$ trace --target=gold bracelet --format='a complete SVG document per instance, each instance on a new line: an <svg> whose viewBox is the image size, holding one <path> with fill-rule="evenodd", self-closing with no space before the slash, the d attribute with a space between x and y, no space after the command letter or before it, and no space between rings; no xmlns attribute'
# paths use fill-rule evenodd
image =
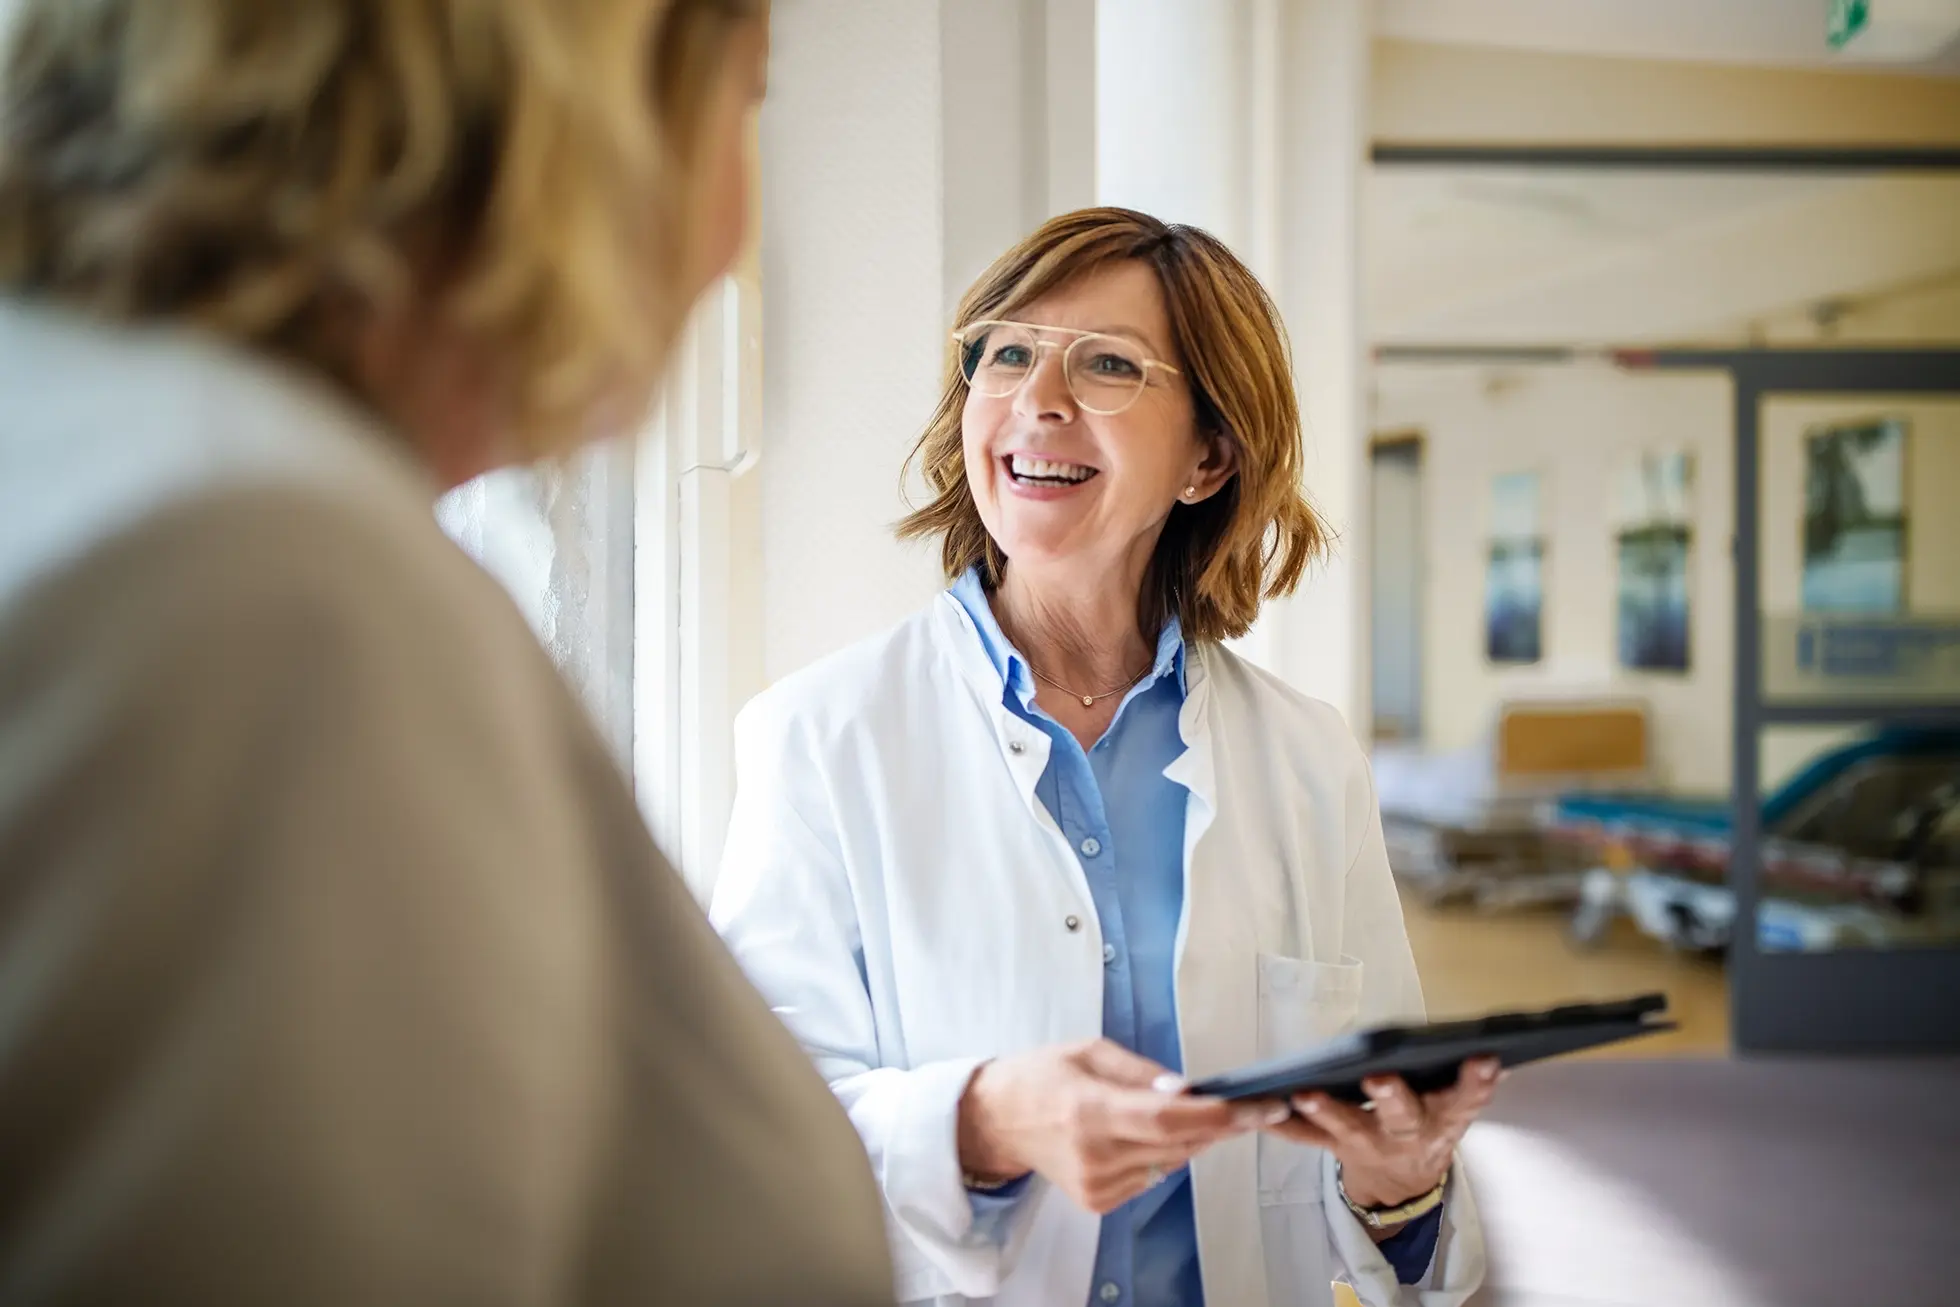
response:
<svg viewBox="0 0 1960 1307"><path fill-rule="evenodd" d="M1337 1186L1346 1206L1367 1227L1377 1230L1410 1222L1425 1215L1442 1204L1448 1182L1448 1174L1431 1190L1409 1201L1391 1208L1367 1208L1356 1203L1347 1193L1340 1170L1337 1166Z"/></svg>

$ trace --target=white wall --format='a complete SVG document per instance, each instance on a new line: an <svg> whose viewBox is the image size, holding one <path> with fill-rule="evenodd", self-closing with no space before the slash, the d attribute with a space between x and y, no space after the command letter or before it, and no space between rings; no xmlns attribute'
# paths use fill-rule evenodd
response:
<svg viewBox="0 0 1960 1307"><path fill-rule="evenodd" d="M778 4L773 11L770 83L754 153L760 234L738 273L762 310L758 459L738 475L696 474L709 488L722 487L720 503L676 495L678 565L655 552L641 562L726 583L720 610L698 585L698 613L644 604L642 646L651 653L675 641L700 655L720 654L711 695L687 697L688 676L640 718L651 756L676 735L683 747L662 765L643 765L644 802L672 847L683 850L690 885L705 898L712 884L733 778L727 740L735 711L774 679L903 616L935 591L938 571L925 551L901 549L889 529L905 510L898 470L934 395L941 356L948 259L944 39L938 4Z"/></svg>
<svg viewBox="0 0 1960 1307"><path fill-rule="evenodd" d="M764 342L764 439L760 470L764 675L771 680L850 640L898 619L928 598L936 581L930 559L895 545L889 527L903 512L898 476L906 451L933 404L942 326L940 6L908 0L867 0L851 4L783 4L774 10L769 94L762 119Z"/></svg>
<svg viewBox="0 0 1960 1307"><path fill-rule="evenodd" d="M1726 378L1710 374L1624 374L1600 366L1519 370L1490 384L1483 370L1388 368L1379 373L1376 421L1382 429L1418 428L1424 435L1425 568L1424 691L1426 742L1434 750L1464 748L1479 740L1505 696L1571 692L1639 695L1652 705L1656 762L1666 782L1685 790L1721 790L1727 786L1731 756L1729 700L1733 665L1733 574L1727 546L1733 532L1732 397ZM1691 668L1685 675L1631 672L1618 667L1613 492L1621 461L1645 450L1688 449L1696 458L1696 521L1690 565ZM1540 516L1547 542L1542 663L1525 667L1495 667L1485 660L1483 610L1492 476L1535 469L1540 475Z"/></svg>

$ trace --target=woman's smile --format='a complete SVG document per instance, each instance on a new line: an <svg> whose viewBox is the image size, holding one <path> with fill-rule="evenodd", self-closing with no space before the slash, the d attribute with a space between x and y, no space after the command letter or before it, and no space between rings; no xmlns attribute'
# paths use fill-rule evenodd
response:
<svg viewBox="0 0 1960 1307"><path fill-rule="evenodd" d="M1079 496L1100 474L1100 469L1074 461L1025 453L1011 452L999 458L1004 481L1016 497L1036 501L1049 501Z"/></svg>

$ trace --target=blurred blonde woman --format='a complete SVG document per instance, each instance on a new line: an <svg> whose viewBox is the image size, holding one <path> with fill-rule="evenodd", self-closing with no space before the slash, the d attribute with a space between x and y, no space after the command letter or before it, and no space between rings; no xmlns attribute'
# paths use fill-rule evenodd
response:
<svg viewBox="0 0 1960 1307"><path fill-rule="evenodd" d="M766 61L762 0L13 0L0 90L0 1301L317 1304L881 1303L891 1292L877 1193L852 1127L658 856L597 733L497 586L438 533L431 500L472 475L628 430L646 409L678 323L738 248L746 206L742 145Z"/></svg>

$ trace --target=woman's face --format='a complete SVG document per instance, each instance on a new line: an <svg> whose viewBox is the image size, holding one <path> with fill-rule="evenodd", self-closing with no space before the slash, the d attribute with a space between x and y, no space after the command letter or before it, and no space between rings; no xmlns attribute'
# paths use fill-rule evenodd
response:
<svg viewBox="0 0 1960 1307"><path fill-rule="evenodd" d="M749 177L749 143L752 115L760 104L766 82L768 28L765 20L743 22L729 40L724 66L713 90L703 118L698 196L694 230L699 234L684 290L690 303L731 269L743 246L750 216Z"/></svg>
<svg viewBox="0 0 1960 1307"><path fill-rule="evenodd" d="M1039 350L1026 382L1013 394L995 397L970 386L962 416L966 476L980 516L994 540L1015 566L1140 576L1174 505L1208 498L1230 476L1231 458L1227 445L1200 438L1188 385L1182 377L1153 368L1142 394L1122 413L1104 416L1081 408L1064 375L1062 351L1075 336L1064 331L1042 334L1059 348ZM1175 354L1162 288L1152 268L1130 260L1097 270L1003 317L1041 327L1090 331L1134 340L1147 357L1181 368L1184 362Z"/></svg>

